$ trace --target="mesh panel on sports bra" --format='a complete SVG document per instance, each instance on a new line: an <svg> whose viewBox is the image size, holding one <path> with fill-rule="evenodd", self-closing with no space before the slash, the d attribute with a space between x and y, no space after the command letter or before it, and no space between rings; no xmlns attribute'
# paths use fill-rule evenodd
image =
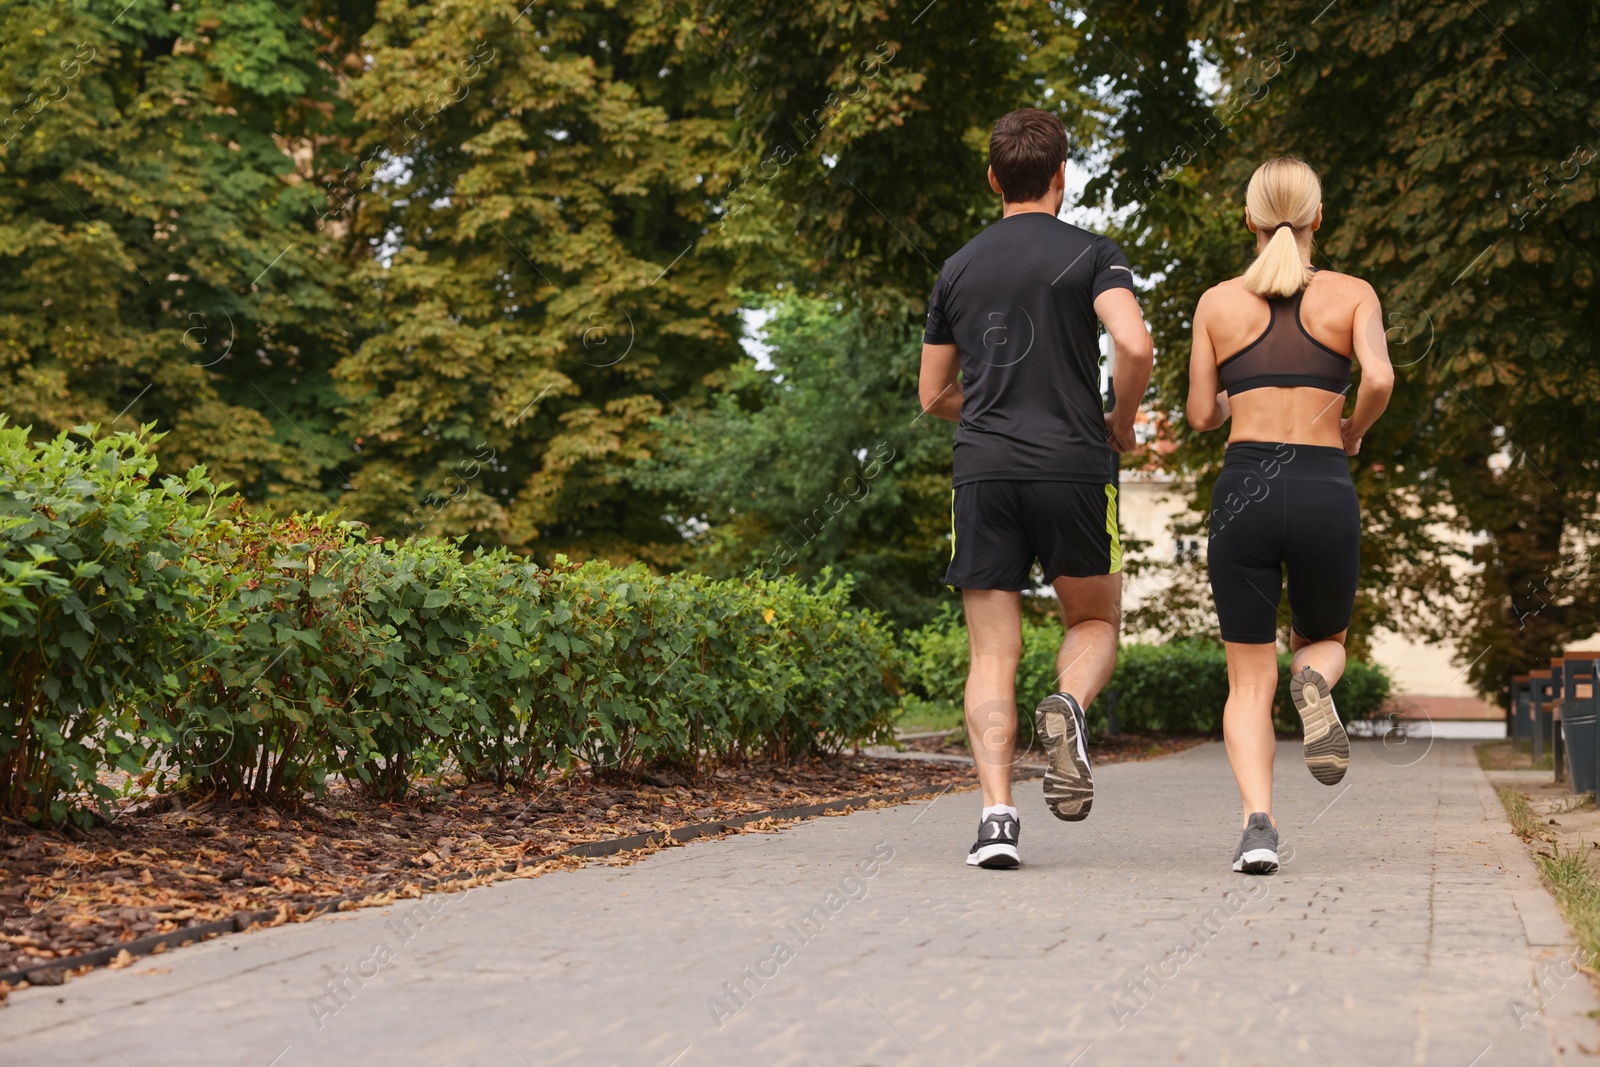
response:
<svg viewBox="0 0 1600 1067"><path fill-rule="evenodd" d="M1267 329L1254 341L1218 365L1219 380L1230 396L1256 388L1274 386L1317 388L1334 392L1344 392L1349 386L1351 360L1313 338L1305 329L1299 316L1303 292L1284 298L1268 298L1271 316Z"/></svg>

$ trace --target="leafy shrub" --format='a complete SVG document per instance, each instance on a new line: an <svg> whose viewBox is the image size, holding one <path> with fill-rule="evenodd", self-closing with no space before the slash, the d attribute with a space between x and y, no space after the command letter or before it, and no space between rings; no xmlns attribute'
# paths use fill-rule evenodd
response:
<svg viewBox="0 0 1600 1067"><path fill-rule="evenodd" d="M164 688L166 668L182 658L193 630L210 624L209 590L222 581L207 562L192 555L190 546L212 517L216 493L203 467L157 485L154 460L135 435L125 433L94 440L95 426L81 427L38 446L29 444L26 429L7 426L0 415L0 653L6 669L0 680L0 811L13 814L36 810L57 821L68 813L62 794L81 790L103 800L113 794L97 777L100 769L140 772L149 756L136 710Z"/></svg>
<svg viewBox="0 0 1600 1067"><path fill-rule="evenodd" d="M413 777L437 770L445 755L461 750L453 741L462 730L505 729L517 720L513 707L533 668L522 646L530 606L515 583L520 571L530 570L504 553L478 552L465 560L452 542L422 538L368 545L362 555L361 622L373 636L372 669L363 679L357 697L370 719L360 760L346 760L342 771L390 799L405 794Z"/></svg>
<svg viewBox="0 0 1600 1067"><path fill-rule="evenodd" d="M1219 734L1229 688L1224 647L1213 641L1183 640L1162 645L1122 644L1117 665L1101 697L1088 710L1092 735L1108 728L1108 713L1113 711L1122 729L1194 734ZM930 626L906 635L909 652L905 675L914 693L925 699L960 705L970 660L966 629L954 612L949 612ZM1017 698L1023 708L1055 690L1055 657L1063 636L1060 626L1023 621L1023 651L1018 673ZM1346 719L1375 716L1387 700L1391 683L1380 666L1352 661L1334 691L1341 714ZM1288 733L1300 729L1288 691L1290 655L1279 655L1279 684L1273 712L1276 729ZM1025 745L1032 735L1029 715L1019 715L1019 745Z"/></svg>
<svg viewBox="0 0 1600 1067"><path fill-rule="evenodd" d="M540 568L500 550L463 556L458 544L434 539L367 540L362 525L311 514L266 521L235 502L222 513L202 469L156 488L146 440L130 435L36 446L0 422L0 458L12 476L0 498L5 571L0 576L0 651L7 657L0 715L0 802L8 812L63 818L69 793L111 794L96 778L106 768L162 776L178 784L276 800L322 789L336 775L394 799L451 758L468 778L521 783L577 761L629 770L664 761L687 766L759 754L791 759L887 736L898 701L901 656L882 621L848 607L848 580L716 581L593 562Z"/></svg>
<svg viewBox="0 0 1600 1067"><path fill-rule="evenodd" d="M1117 693L1116 715L1123 728L1185 734L1209 734L1221 731L1222 714L1229 690L1224 649L1212 642L1182 641L1163 645L1129 645L1122 648L1106 693Z"/></svg>
<svg viewBox="0 0 1600 1067"><path fill-rule="evenodd" d="M811 588L787 580L731 582L690 575L665 577L651 574L640 564L620 569L597 561L574 566L559 558L553 568L531 575L543 612L530 636L533 716L525 722L520 751L539 754L533 766L564 750L595 766L631 769L661 761L695 766L701 760L766 755L787 759L837 750L845 745L887 737L897 701L897 654L891 634L879 619L848 608L849 585L826 574Z"/></svg>
<svg viewBox="0 0 1600 1067"><path fill-rule="evenodd" d="M373 715L363 703L365 676L380 666L382 646L363 609L367 552L351 524L300 515L274 522L256 521L236 502L229 519L199 533L192 548L224 577L208 590L219 609L211 627L192 634L195 652L176 670L155 718L163 727L157 738L165 764L187 781L266 798L318 788L339 765L340 754L364 755L372 746Z"/></svg>

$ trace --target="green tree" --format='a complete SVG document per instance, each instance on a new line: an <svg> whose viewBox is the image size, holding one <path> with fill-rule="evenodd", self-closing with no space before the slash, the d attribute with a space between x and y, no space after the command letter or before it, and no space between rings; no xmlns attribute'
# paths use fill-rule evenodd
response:
<svg viewBox="0 0 1600 1067"><path fill-rule="evenodd" d="M904 618L921 617L947 519L948 430L914 418L915 335L938 264L998 213L983 179L985 135L998 113L1031 103L1056 108L1087 155L1102 110L1077 70L1082 28L1064 5L1027 0L953 4L780 0L740 5L714 0L579 0L497 8L455 0L403 5L317 0L127 6L71 0L52 7L0 7L8 47L0 77L23 107L0 155L6 281L0 281L3 407L40 436L80 421L158 425L164 469L183 470L202 459L251 499L295 507L335 501L388 537L423 531L511 545L544 561L556 555L712 566L705 539L682 536L703 501L697 476L667 477L658 451L694 464L695 423L767 410L824 423L782 438L786 446L829 449L816 472L789 471L749 513L715 521L721 545L744 533L769 546L775 499L825 483L862 434L882 440L902 421L914 472L896 467L894 506L819 556L862 568L862 596L895 599ZM827 332L794 305L796 397L743 366L741 303L769 301L780 289L838 309L840 352L800 354ZM844 424L831 425L824 389L877 389Z"/></svg>
<svg viewBox="0 0 1600 1067"><path fill-rule="evenodd" d="M0 75L9 115L0 121L0 390L8 416L43 440L74 424L92 422L123 429L154 422L167 434L159 447L167 469L182 470L201 462L255 496L308 505L339 491L344 455L333 433L338 417L329 371L353 346L358 326L345 282L353 249L347 232L313 226L322 197L315 167L347 147L350 107L338 97L338 68L359 65L349 50L363 28L360 4L256 1L126 5L76 0L50 5L0 4L0 37L7 42Z"/></svg>
<svg viewBox="0 0 1600 1067"><path fill-rule="evenodd" d="M1054 110L1065 122L1079 156L1088 158L1105 108L1078 73L1079 31L1066 5L1035 0L993 0L959 4L870 0L776 0L754 5L707 0L705 10L726 32L729 52L751 79L744 86L737 119L738 142L748 155L732 202L749 204L758 218L770 212L799 239L794 255L810 274L797 281L839 291L878 313L909 318L920 314L940 264L999 214L999 202L986 185L987 139L995 118L1017 107L1038 106Z"/></svg>
<svg viewBox="0 0 1600 1067"><path fill-rule="evenodd" d="M737 359L740 328L732 281L760 250L720 241L711 226L720 192L733 168L728 128L740 76L671 4L576 0L521 9L452 2L386 7L366 44L371 62L349 89L369 133L360 172L348 183L355 230L379 250L361 271L378 328L337 372L355 411L364 466L346 502L357 515L403 527L519 546L544 562L558 553L671 565L685 554L680 536L665 518L673 502L629 486L625 472L652 451L657 416L686 417L710 396L705 377Z"/></svg>
<svg viewBox="0 0 1600 1067"><path fill-rule="evenodd" d="M1361 607L1365 623L1460 637L1475 682L1485 693L1502 693L1508 677L1599 625L1592 558L1600 372L1595 363L1596 186L1590 164L1600 143L1600 81L1592 63L1600 17L1591 6L1543 0L1493 5L1331 5L1288 1L1249 5L1091 3L1085 9L1104 31L1091 70L1106 77L1122 108L1104 193L1132 211L1130 226L1143 270L1162 277L1158 387L1167 408L1180 408L1189 312L1200 289L1236 271L1248 249L1237 223L1245 179L1269 155L1298 153L1323 171L1326 212L1319 263L1369 279L1384 298L1400 383L1389 411L1364 444L1356 478L1366 516ZM1429 519L1479 539L1470 554L1480 566L1464 583L1450 577L1459 549L1428 534ZM1215 471L1216 454L1186 439L1178 461L1193 470ZM1221 102L1199 89L1208 62L1233 91ZM1465 619L1438 617L1441 592L1470 606ZM1230 121L1206 123L1228 100L1245 101ZM1292 49L1271 74L1263 65L1281 41Z"/></svg>
<svg viewBox="0 0 1600 1067"><path fill-rule="evenodd" d="M762 334L771 366L760 368L748 361L727 373L715 403L690 426L678 419L661 419L662 444L654 460L642 466L636 480L646 487L672 491L686 502L681 525L696 567L718 575L817 576L828 566L854 574L858 601L883 611L903 627L925 623L945 591L937 582L948 557L949 460L953 434L948 423L930 427L906 411L906 394L914 389L921 337L867 330L862 312L822 298L788 295L771 301Z"/></svg>

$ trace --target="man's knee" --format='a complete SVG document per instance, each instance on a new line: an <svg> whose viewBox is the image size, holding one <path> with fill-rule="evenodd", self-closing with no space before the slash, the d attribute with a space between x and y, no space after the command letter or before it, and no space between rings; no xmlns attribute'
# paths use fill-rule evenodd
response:
<svg viewBox="0 0 1600 1067"><path fill-rule="evenodd" d="M1122 581L1119 573L1085 578L1060 578L1053 583L1060 605L1063 624L1069 630L1084 624L1095 624L1109 628L1110 635L1115 636L1120 628Z"/></svg>
<svg viewBox="0 0 1600 1067"><path fill-rule="evenodd" d="M1115 640L1120 630L1120 612L1094 613L1085 614L1080 612L1069 614L1063 611L1063 626L1070 631L1080 631L1085 634L1100 633Z"/></svg>

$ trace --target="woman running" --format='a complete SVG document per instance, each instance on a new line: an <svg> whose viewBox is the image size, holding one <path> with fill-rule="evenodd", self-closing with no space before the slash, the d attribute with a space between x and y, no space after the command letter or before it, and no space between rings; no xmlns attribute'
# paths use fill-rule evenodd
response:
<svg viewBox="0 0 1600 1067"><path fill-rule="evenodd" d="M1344 644L1357 586L1360 532L1358 502L1346 458L1357 454L1363 436L1383 411L1394 386L1378 297L1367 281L1310 266L1312 235L1322 222L1320 181L1312 168L1298 159L1280 157L1257 168L1247 188L1245 223L1256 237L1257 259L1243 276L1217 285L1203 295L1195 311L1187 418L1201 432L1232 422L1224 465L1213 490L1208 549L1210 579L1227 656L1230 690L1224 713L1225 744L1242 799L1244 834L1233 860L1234 871L1264 875L1278 870L1278 835L1272 815L1273 762L1276 744L1271 715L1278 679L1276 640L1284 567L1287 571L1293 658L1290 693L1304 725L1304 761L1318 781L1331 786L1342 780L1349 762L1349 743L1330 696L1346 665ZM1350 418L1340 419L1350 380L1352 353L1361 366L1360 386Z"/></svg>

